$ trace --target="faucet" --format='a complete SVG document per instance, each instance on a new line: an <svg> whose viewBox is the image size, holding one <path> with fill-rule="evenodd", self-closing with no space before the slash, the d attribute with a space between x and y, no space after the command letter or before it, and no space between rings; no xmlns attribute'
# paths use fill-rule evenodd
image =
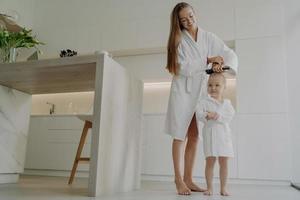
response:
<svg viewBox="0 0 300 200"><path fill-rule="evenodd" d="M45 102L50 105L51 105L50 111L50 115L54 113L55 111L55 104L49 102Z"/></svg>

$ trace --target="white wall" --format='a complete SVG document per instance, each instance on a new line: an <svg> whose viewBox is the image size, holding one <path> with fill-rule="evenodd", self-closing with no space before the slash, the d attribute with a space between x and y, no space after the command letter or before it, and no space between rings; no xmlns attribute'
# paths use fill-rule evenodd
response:
<svg viewBox="0 0 300 200"><path fill-rule="evenodd" d="M166 82L171 81L171 77L165 68L166 64L166 54L164 53L157 53L159 54L141 55L137 55L118 57L114 57L115 60L120 63L135 74L135 76L136 76L145 82Z"/></svg>
<svg viewBox="0 0 300 200"><path fill-rule="evenodd" d="M33 15L33 11L35 0L1 0L0 5L0 13L4 13L13 11L14 13L15 11L18 13L19 17L17 21L17 24L24 26L28 28L32 28L33 26L33 21L34 17Z"/></svg>
<svg viewBox="0 0 300 200"><path fill-rule="evenodd" d="M38 37L48 45L41 47L44 53L43 57L57 57L61 49L70 48L78 51L79 54L93 53L96 50L114 50L159 47L166 47L169 28L169 17L172 7L179 1L175 0L170 0L166 1L156 0L151 1L147 0L103 0L105 1L91 0L86 1L78 0L53 0L49 1L43 0L36 0L34 11L34 30L38 32ZM234 39L234 11L233 0L218 1L214 0L208 1L204 0L188 1L193 5L199 16L199 22L203 27L216 33L225 40L230 40ZM220 19L220 13L225 13Z"/></svg>
<svg viewBox="0 0 300 200"><path fill-rule="evenodd" d="M299 76L300 72L299 57L300 31L300 22L299 24L300 16L300 2L297 0L288 0L285 5L285 23L286 45L286 57L287 71L288 89L289 111L289 115L290 129L292 140L292 181L299 184L300 182L300 158L299 154L300 150L300 126L299 122L300 116L300 95L299 91L300 81Z"/></svg>

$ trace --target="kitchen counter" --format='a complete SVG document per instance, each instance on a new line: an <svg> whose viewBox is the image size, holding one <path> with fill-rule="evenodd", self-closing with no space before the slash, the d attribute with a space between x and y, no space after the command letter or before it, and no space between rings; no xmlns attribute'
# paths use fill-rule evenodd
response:
<svg viewBox="0 0 300 200"><path fill-rule="evenodd" d="M31 115L31 117L49 117L53 118L58 117L74 117L78 118L83 121L88 121L93 122L93 115L91 114L50 114L52 115L48 114L40 114L36 115Z"/></svg>
<svg viewBox="0 0 300 200"><path fill-rule="evenodd" d="M0 142L0 148L4 149L0 155L0 159L6 161L0 163L0 182L11 182L15 179L15 175L23 172L31 109L31 95L36 94L42 94L72 92L95 91L93 108L94 108L91 151L91 158L89 172L88 196L97 196L101 194L130 191L136 189L140 186L140 158L141 150L140 146L142 107L142 98L143 84L122 66L117 63L105 53L102 54L72 57L4 64L0 64ZM49 117L76 116L72 115L35 115ZM8 175L14 176L11 180L7 178Z"/></svg>
<svg viewBox="0 0 300 200"><path fill-rule="evenodd" d="M52 115L48 114L31 114L30 117L76 117L84 115L90 116L88 114L84 114L84 113L82 114L50 114Z"/></svg>

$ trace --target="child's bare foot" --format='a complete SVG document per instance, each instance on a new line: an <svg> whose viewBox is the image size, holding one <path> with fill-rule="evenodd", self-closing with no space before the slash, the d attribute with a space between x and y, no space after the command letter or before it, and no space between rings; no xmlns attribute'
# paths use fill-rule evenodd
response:
<svg viewBox="0 0 300 200"><path fill-rule="evenodd" d="M184 181L186 185L191 191L196 192L203 192L207 190L202 188L201 188L193 182L191 181Z"/></svg>
<svg viewBox="0 0 300 200"><path fill-rule="evenodd" d="M221 189L220 195L225 196L229 196L230 195L224 188L222 191Z"/></svg>
<svg viewBox="0 0 300 200"><path fill-rule="evenodd" d="M175 181L177 192L179 195L190 195L191 193L191 191L182 180L175 180Z"/></svg>
<svg viewBox="0 0 300 200"><path fill-rule="evenodd" d="M213 195L212 189L209 189L207 190L202 194L209 196Z"/></svg>

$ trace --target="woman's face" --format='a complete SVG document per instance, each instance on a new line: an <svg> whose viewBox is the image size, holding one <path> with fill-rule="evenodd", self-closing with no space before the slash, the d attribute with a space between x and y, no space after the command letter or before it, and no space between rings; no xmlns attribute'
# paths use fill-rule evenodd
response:
<svg viewBox="0 0 300 200"><path fill-rule="evenodd" d="M194 13L191 7L186 7L182 9L179 13L179 21L182 27L187 30L189 31L191 30L195 30L197 28L196 21L196 17L195 19Z"/></svg>

